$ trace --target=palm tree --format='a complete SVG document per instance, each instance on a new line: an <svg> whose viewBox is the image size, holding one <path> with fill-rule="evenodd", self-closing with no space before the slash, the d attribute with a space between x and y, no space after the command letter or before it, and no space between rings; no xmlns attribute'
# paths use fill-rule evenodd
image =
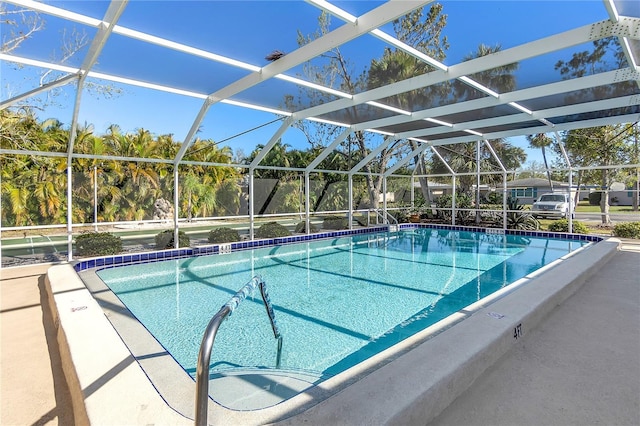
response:
<svg viewBox="0 0 640 426"><path fill-rule="evenodd" d="M516 80L513 73L518 69L519 65L517 62L486 70L469 76L468 77L486 87L499 93L510 92L516 88ZM453 85L457 102L478 98L480 96L487 96L484 94L480 94L478 90L459 80L456 80ZM501 51L501 46L497 45L492 47L480 44L477 51L464 57L462 61L467 61L496 53Z"/></svg>
<svg viewBox="0 0 640 426"><path fill-rule="evenodd" d="M123 192L123 200L124 207L123 212L125 220L140 220L146 217L151 217L155 201L162 196L157 168L155 163L143 161L132 161L125 164L125 178L121 188ZM149 131L139 128L136 133L126 135L123 148L122 155L140 158L159 158L158 145Z"/></svg>
<svg viewBox="0 0 640 426"><path fill-rule="evenodd" d="M195 216L201 215L205 218L218 212L237 212L238 202L233 201L233 195L239 196L239 188L237 184L239 173L234 167L221 166L220 164L228 164L232 162L233 152L229 146L219 147L213 140L202 140L197 138L184 158L185 160L217 164L212 166L202 165L189 165L185 172L180 173L181 179L182 211L190 219ZM219 204L224 201L229 206L223 206ZM227 185L230 180L233 185ZM219 198L219 193L225 193Z"/></svg>
<svg viewBox="0 0 640 426"><path fill-rule="evenodd" d="M550 188L553 193L553 189L554 190L550 172L546 156L546 148L552 145L553 141L550 137L543 133L539 133L535 135L528 135L527 137L530 147L535 148L540 148L542 153L546 173L549 183Z"/></svg>
<svg viewBox="0 0 640 426"><path fill-rule="evenodd" d="M478 169L478 165L476 159L476 143L459 143L437 147L439 152L452 169L458 173L475 173ZM521 163L526 160L526 155L523 149L514 146L502 139L490 140L491 145L506 169L512 169L518 168ZM480 163L479 168L481 172L495 171L499 170L499 166L488 149L483 145L481 145L480 156ZM470 195L472 186L476 183L476 176L470 175L458 176L458 180L460 187L460 191ZM447 169L438 159L434 159L432 168L436 174L446 173ZM483 181L488 184L496 184L501 178L496 174L488 174L483 176Z"/></svg>
<svg viewBox="0 0 640 426"><path fill-rule="evenodd" d="M446 24L447 15L443 13L443 8L441 4L435 2L428 10L425 16L423 7L416 9L402 18L393 22L394 30L398 39L404 42L438 61L442 61L446 56L446 51L449 47L446 36L441 35ZM369 89L408 79L435 70L432 66L401 50L393 50L386 48L381 59L372 61L368 77L368 85ZM445 98L449 87L448 82L399 94L389 99L395 106L406 110L413 111L435 106ZM415 156L414 161L424 199L430 204L432 199L427 178L421 176L427 173L428 168L424 156ZM398 145L396 149L404 149L407 145L413 152L417 147L417 143L410 140L408 144Z"/></svg>

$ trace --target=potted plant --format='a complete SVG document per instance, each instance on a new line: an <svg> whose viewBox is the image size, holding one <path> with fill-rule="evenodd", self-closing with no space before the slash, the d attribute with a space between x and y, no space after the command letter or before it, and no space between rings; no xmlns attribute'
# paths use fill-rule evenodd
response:
<svg viewBox="0 0 640 426"><path fill-rule="evenodd" d="M420 221L420 215L421 213L419 208L417 207L412 207L409 211L409 222L414 223L419 223Z"/></svg>

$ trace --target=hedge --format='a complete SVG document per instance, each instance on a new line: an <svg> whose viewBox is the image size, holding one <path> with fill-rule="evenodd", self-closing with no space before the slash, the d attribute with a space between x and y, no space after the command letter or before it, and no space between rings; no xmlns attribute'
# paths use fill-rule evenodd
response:
<svg viewBox="0 0 640 426"><path fill-rule="evenodd" d="M291 232L287 228L280 224L276 222L267 222L262 225L256 230L255 235L258 238L274 238L291 236Z"/></svg>
<svg viewBox="0 0 640 426"><path fill-rule="evenodd" d="M155 240L156 248L160 250L166 249L170 249L175 248L174 237L174 230L165 230L155 236ZM179 247L190 247L190 239L183 231L179 231L178 235L179 241Z"/></svg>
<svg viewBox="0 0 640 426"><path fill-rule="evenodd" d="M208 236L208 243L226 243L240 241L240 236L237 230L231 229L233 228L220 227L211 230Z"/></svg>
<svg viewBox="0 0 640 426"><path fill-rule="evenodd" d="M549 225L548 229L552 232L569 232L569 223L568 219L562 219L555 221ZM576 234L589 234L589 228L583 223L579 221L574 220L572 224L573 227L572 232Z"/></svg>
<svg viewBox="0 0 640 426"><path fill-rule="evenodd" d="M106 232L101 233L97 232L80 234L76 239L76 254L82 256L89 256L110 255L119 254L122 250L122 241L120 237Z"/></svg>
<svg viewBox="0 0 640 426"><path fill-rule="evenodd" d="M627 222L625 223L620 223L615 225L613 231L613 235L619 237L623 238L640 239L640 222Z"/></svg>

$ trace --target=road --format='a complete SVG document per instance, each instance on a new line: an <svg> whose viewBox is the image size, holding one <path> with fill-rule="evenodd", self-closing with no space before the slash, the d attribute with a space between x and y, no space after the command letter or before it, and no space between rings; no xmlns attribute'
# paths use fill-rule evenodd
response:
<svg viewBox="0 0 640 426"><path fill-rule="evenodd" d="M610 213L610 220L614 223L629 222L633 222L640 221L640 213L636 212L630 213ZM596 222L600 223L602 220L602 214L597 212L589 213L581 213L576 213L575 220L583 221Z"/></svg>

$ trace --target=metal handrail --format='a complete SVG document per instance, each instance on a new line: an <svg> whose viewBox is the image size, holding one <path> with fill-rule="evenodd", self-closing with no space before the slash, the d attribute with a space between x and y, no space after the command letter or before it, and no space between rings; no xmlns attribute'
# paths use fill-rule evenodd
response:
<svg viewBox="0 0 640 426"><path fill-rule="evenodd" d="M276 369L280 366L282 346L282 337L278 329L275 319L274 311L267 291L266 284L261 276L257 275L248 283L244 286L224 305L220 309L212 318L209 323L204 334L199 353L196 374L196 392L195 425L200 426L207 426L210 363L214 340L220 325L255 288L259 286L261 295L269 318L274 336L277 340Z"/></svg>
<svg viewBox="0 0 640 426"><path fill-rule="evenodd" d="M390 222L388 218L391 218L393 223L394 221L396 226L400 225L399 224L397 220L393 215L389 214L386 210L382 209L372 209L369 211L373 211L376 215L378 219L379 218L382 219L383 223L388 224Z"/></svg>

